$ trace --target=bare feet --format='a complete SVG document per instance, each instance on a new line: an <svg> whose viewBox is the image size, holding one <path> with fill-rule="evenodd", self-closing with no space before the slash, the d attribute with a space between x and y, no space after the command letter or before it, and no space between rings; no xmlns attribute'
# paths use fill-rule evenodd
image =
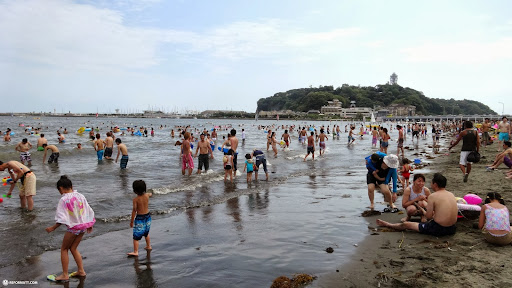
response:
<svg viewBox="0 0 512 288"><path fill-rule="evenodd" d="M62 274L60 275L55 278L55 281L60 281L65 282L69 281L69 276L64 276L64 274Z"/></svg>
<svg viewBox="0 0 512 288"><path fill-rule="evenodd" d="M372 203L369 208L371 209L369 210L374 210L374 204Z"/></svg>
<svg viewBox="0 0 512 288"><path fill-rule="evenodd" d="M151 251L152 249L152 247L151 246L143 248L148 251Z"/></svg>
<svg viewBox="0 0 512 288"><path fill-rule="evenodd" d="M69 277L85 277L86 275L85 271L74 271L76 272L69 273Z"/></svg>
<svg viewBox="0 0 512 288"><path fill-rule="evenodd" d="M131 252L126 254L130 257L137 257L138 256L138 252Z"/></svg>

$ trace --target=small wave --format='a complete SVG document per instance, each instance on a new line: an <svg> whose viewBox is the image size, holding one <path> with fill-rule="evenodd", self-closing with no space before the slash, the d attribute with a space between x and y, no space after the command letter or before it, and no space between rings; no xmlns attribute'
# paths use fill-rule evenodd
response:
<svg viewBox="0 0 512 288"><path fill-rule="evenodd" d="M184 185L176 187L177 186L168 186L157 188L149 189L149 193L150 192L157 195L164 195L177 192L184 191L194 190L197 188L201 187L210 183L216 182L224 180L224 176L217 173L211 172L212 173L207 172L204 178L207 178L205 179L201 179L201 181L196 181L193 183L189 185Z"/></svg>

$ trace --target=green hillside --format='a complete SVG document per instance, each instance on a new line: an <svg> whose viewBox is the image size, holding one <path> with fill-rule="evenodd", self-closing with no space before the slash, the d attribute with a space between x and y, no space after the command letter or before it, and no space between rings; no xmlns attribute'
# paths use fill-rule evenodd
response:
<svg viewBox="0 0 512 288"><path fill-rule="evenodd" d="M325 86L295 89L284 92L277 93L270 97L259 99L257 103L257 111L290 110L297 112L306 112L310 110L318 110L330 100L337 99L343 103L343 107L349 107L351 101L356 101L357 107L385 107L391 104L399 104L412 105L416 106L416 115L446 115L450 114L455 115L463 114L468 115L477 114L479 115L484 114L497 115L497 113L479 101L430 98L426 97L422 92L409 88L396 85L378 85L374 87L368 87L352 86L345 84L335 89L331 86Z"/></svg>

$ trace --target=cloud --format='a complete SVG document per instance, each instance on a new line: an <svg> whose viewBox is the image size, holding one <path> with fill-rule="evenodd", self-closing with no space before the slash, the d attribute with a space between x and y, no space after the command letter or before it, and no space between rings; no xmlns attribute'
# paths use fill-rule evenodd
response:
<svg viewBox="0 0 512 288"><path fill-rule="evenodd" d="M22 62L40 65L55 66L70 69L142 69L160 65L164 56L159 54L162 46L166 48L166 54L174 52L183 54L214 57L224 59L235 60L266 57L286 53L291 49L300 49L330 45L334 50L339 42L360 32L358 28L335 29L328 31L310 32L294 30L293 24L274 19L266 19L255 22L237 22L199 32L167 29L129 27L124 22L125 15L119 11L75 3L65 0L49 0L47 1L21 1L3 2L0 6L0 62ZM118 5L132 5L134 1L120 1ZM142 4L153 4L153 0Z"/></svg>
<svg viewBox="0 0 512 288"><path fill-rule="evenodd" d="M427 43L419 46L402 49L401 51L405 56L405 60L411 62L437 62L463 64L485 64L502 60L512 60L512 55L509 51L512 51L512 38L502 38L492 42L469 42L441 43Z"/></svg>

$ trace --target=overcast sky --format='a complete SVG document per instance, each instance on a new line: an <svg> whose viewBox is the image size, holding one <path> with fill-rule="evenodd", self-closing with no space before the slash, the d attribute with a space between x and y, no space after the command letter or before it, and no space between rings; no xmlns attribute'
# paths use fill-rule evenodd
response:
<svg viewBox="0 0 512 288"><path fill-rule="evenodd" d="M340 86L344 84L370 86L386 83L393 72L397 73L399 85L422 91L427 97L480 100L499 113L512 114L512 85L512 1L379 1L234 0L230 1L127 0L81 1L59 0L0 0L0 112L54 111L61 112L114 112L116 108L124 112L141 111L150 108L171 111L218 109L256 111L257 100L290 89L324 85Z"/></svg>

